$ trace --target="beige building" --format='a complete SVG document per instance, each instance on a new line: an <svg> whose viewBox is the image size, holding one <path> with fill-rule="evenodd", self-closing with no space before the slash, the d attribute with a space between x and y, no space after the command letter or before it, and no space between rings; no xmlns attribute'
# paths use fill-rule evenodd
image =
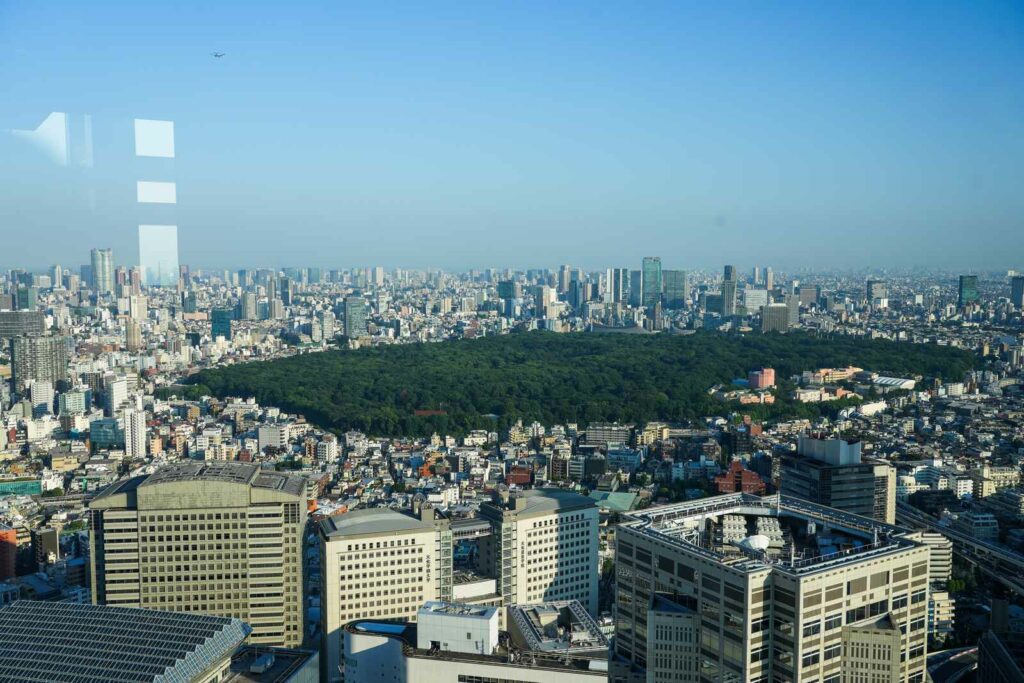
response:
<svg viewBox="0 0 1024 683"><path fill-rule="evenodd" d="M526 604L564 600L578 600L592 615L597 613L599 564L598 559L599 511L593 499L571 492L557 489L535 489L511 495L506 491L493 501L481 504L479 516L491 523L493 534L480 541L481 565L497 578L499 592L505 605Z"/></svg>
<svg viewBox="0 0 1024 683"><path fill-rule="evenodd" d="M796 499L733 494L635 512L618 528L616 543L615 649L612 657L610 681L622 683L709 682L924 683L929 585L929 548L894 526ZM738 539L717 529L726 521L733 526L745 523L748 535Z"/></svg>
<svg viewBox="0 0 1024 683"><path fill-rule="evenodd" d="M415 620L417 611L425 602L439 600L450 601L452 592L452 536L448 520L437 518L432 507L424 506L417 517L385 508L357 510L322 520L319 528L321 539L321 606L322 650L328 681L341 681L343 626L360 619Z"/></svg>
<svg viewBox="0 0 1024 683"><path fill-rule="evenodd" d="M151 474L125 480L108 488L90 503L92 532L90 537L92 588L94 603L181 612L193 612L241 619L252 627L251 643L289 647L303 644L302 542L306 515L304 478L265 470L256 465L231 462L189 463L171 465Z"/></svg>

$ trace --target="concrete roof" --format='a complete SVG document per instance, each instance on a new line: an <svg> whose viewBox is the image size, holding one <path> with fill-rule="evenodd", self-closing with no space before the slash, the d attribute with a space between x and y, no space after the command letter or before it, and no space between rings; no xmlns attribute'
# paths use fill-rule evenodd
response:
<svg viewBox="0 0 1024 683"><path fill-rule="evenodd" d="M320 522L321 530L324 536L330 539L389 533L426 531L434 529L434 521L424 521L414 516L386 508L358 509L339 515L328 517Z"/></svg>

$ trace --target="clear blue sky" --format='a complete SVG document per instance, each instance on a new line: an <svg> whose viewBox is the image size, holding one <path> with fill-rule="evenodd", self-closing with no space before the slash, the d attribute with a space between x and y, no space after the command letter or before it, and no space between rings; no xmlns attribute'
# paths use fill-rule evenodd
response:
<svg viewBox="0 0 1024 683"><path fill-rule="evenodd" d="M133 117L175 120L181 258L195 265L439 266L638 265L642 255L661 255L668 268L727 263L822 267L918 265L982 268L1024 267L1024 4L1017 2L458 2L0 2L0 129L33 128L52 110L92 114L97 128ZM136 212L129 202L82 202L82 182L104 197L134 181L133 168L97 166L88 176L44 163L23 141L0 133L0 266L84 263L92 246L113 246L118 262L134 261Z"/></svg>

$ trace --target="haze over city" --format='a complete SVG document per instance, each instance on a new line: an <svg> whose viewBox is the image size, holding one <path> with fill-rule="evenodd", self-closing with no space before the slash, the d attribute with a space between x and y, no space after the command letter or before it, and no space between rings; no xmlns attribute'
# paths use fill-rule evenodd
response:
<svg viewBox="0 0 1024 683"><path fill-rule="evenodd" d="M551 267L566 261L592 268L637 264L643 255L662 254L668 268L717 267L723 262L818 268L918 266L979 271L1019 267L1024 244L1024 195L1019 191L1024 151L1024 11L1019 3L856 3L815 14L815 4L519 3L505 5L282 3L0 3L0 130L32 130L52 112L91 116L94 162L90 167L55 165L21 137L0 132L0 266L76 265L93 246L111 246L124 264L134 262L138 218L132 201L138 167L127 154L132 118L174 121L177 155L158 171L177 182L181 262L212 267L367 264L409 267Z"/></svg>

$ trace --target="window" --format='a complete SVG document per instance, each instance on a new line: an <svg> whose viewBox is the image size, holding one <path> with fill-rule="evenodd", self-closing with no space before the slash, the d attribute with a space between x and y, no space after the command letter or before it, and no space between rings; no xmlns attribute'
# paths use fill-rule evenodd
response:
<svg viewBox="0 0 1024 683"><path fill-rule="evenodd" d="M815 620L804 625L803 630L803 636L808 637L820 634L821 630L821 620Z"/></svg>
<svg viewBox="0 0 1024 683"><path fill-rule="evenodd" d="M842 646L843 645L838 644L828 646L824 650L824 659L827 660L832 659L841 655Z"/></svg>
<svg viewBox="0 0 1024 683"><path fill-rule="evenodd" d="M817 649L804 654L801 661L803 667L812 666L819 663L820 659L820 653Z"/></svg>
<svg viewBox="0 0 1024 683"><path fill-rule="evenodd" d="M824 623L824 627L826 631L831 630L838 628L842 625L842 614L836 614L826 618Z"/></svg>

